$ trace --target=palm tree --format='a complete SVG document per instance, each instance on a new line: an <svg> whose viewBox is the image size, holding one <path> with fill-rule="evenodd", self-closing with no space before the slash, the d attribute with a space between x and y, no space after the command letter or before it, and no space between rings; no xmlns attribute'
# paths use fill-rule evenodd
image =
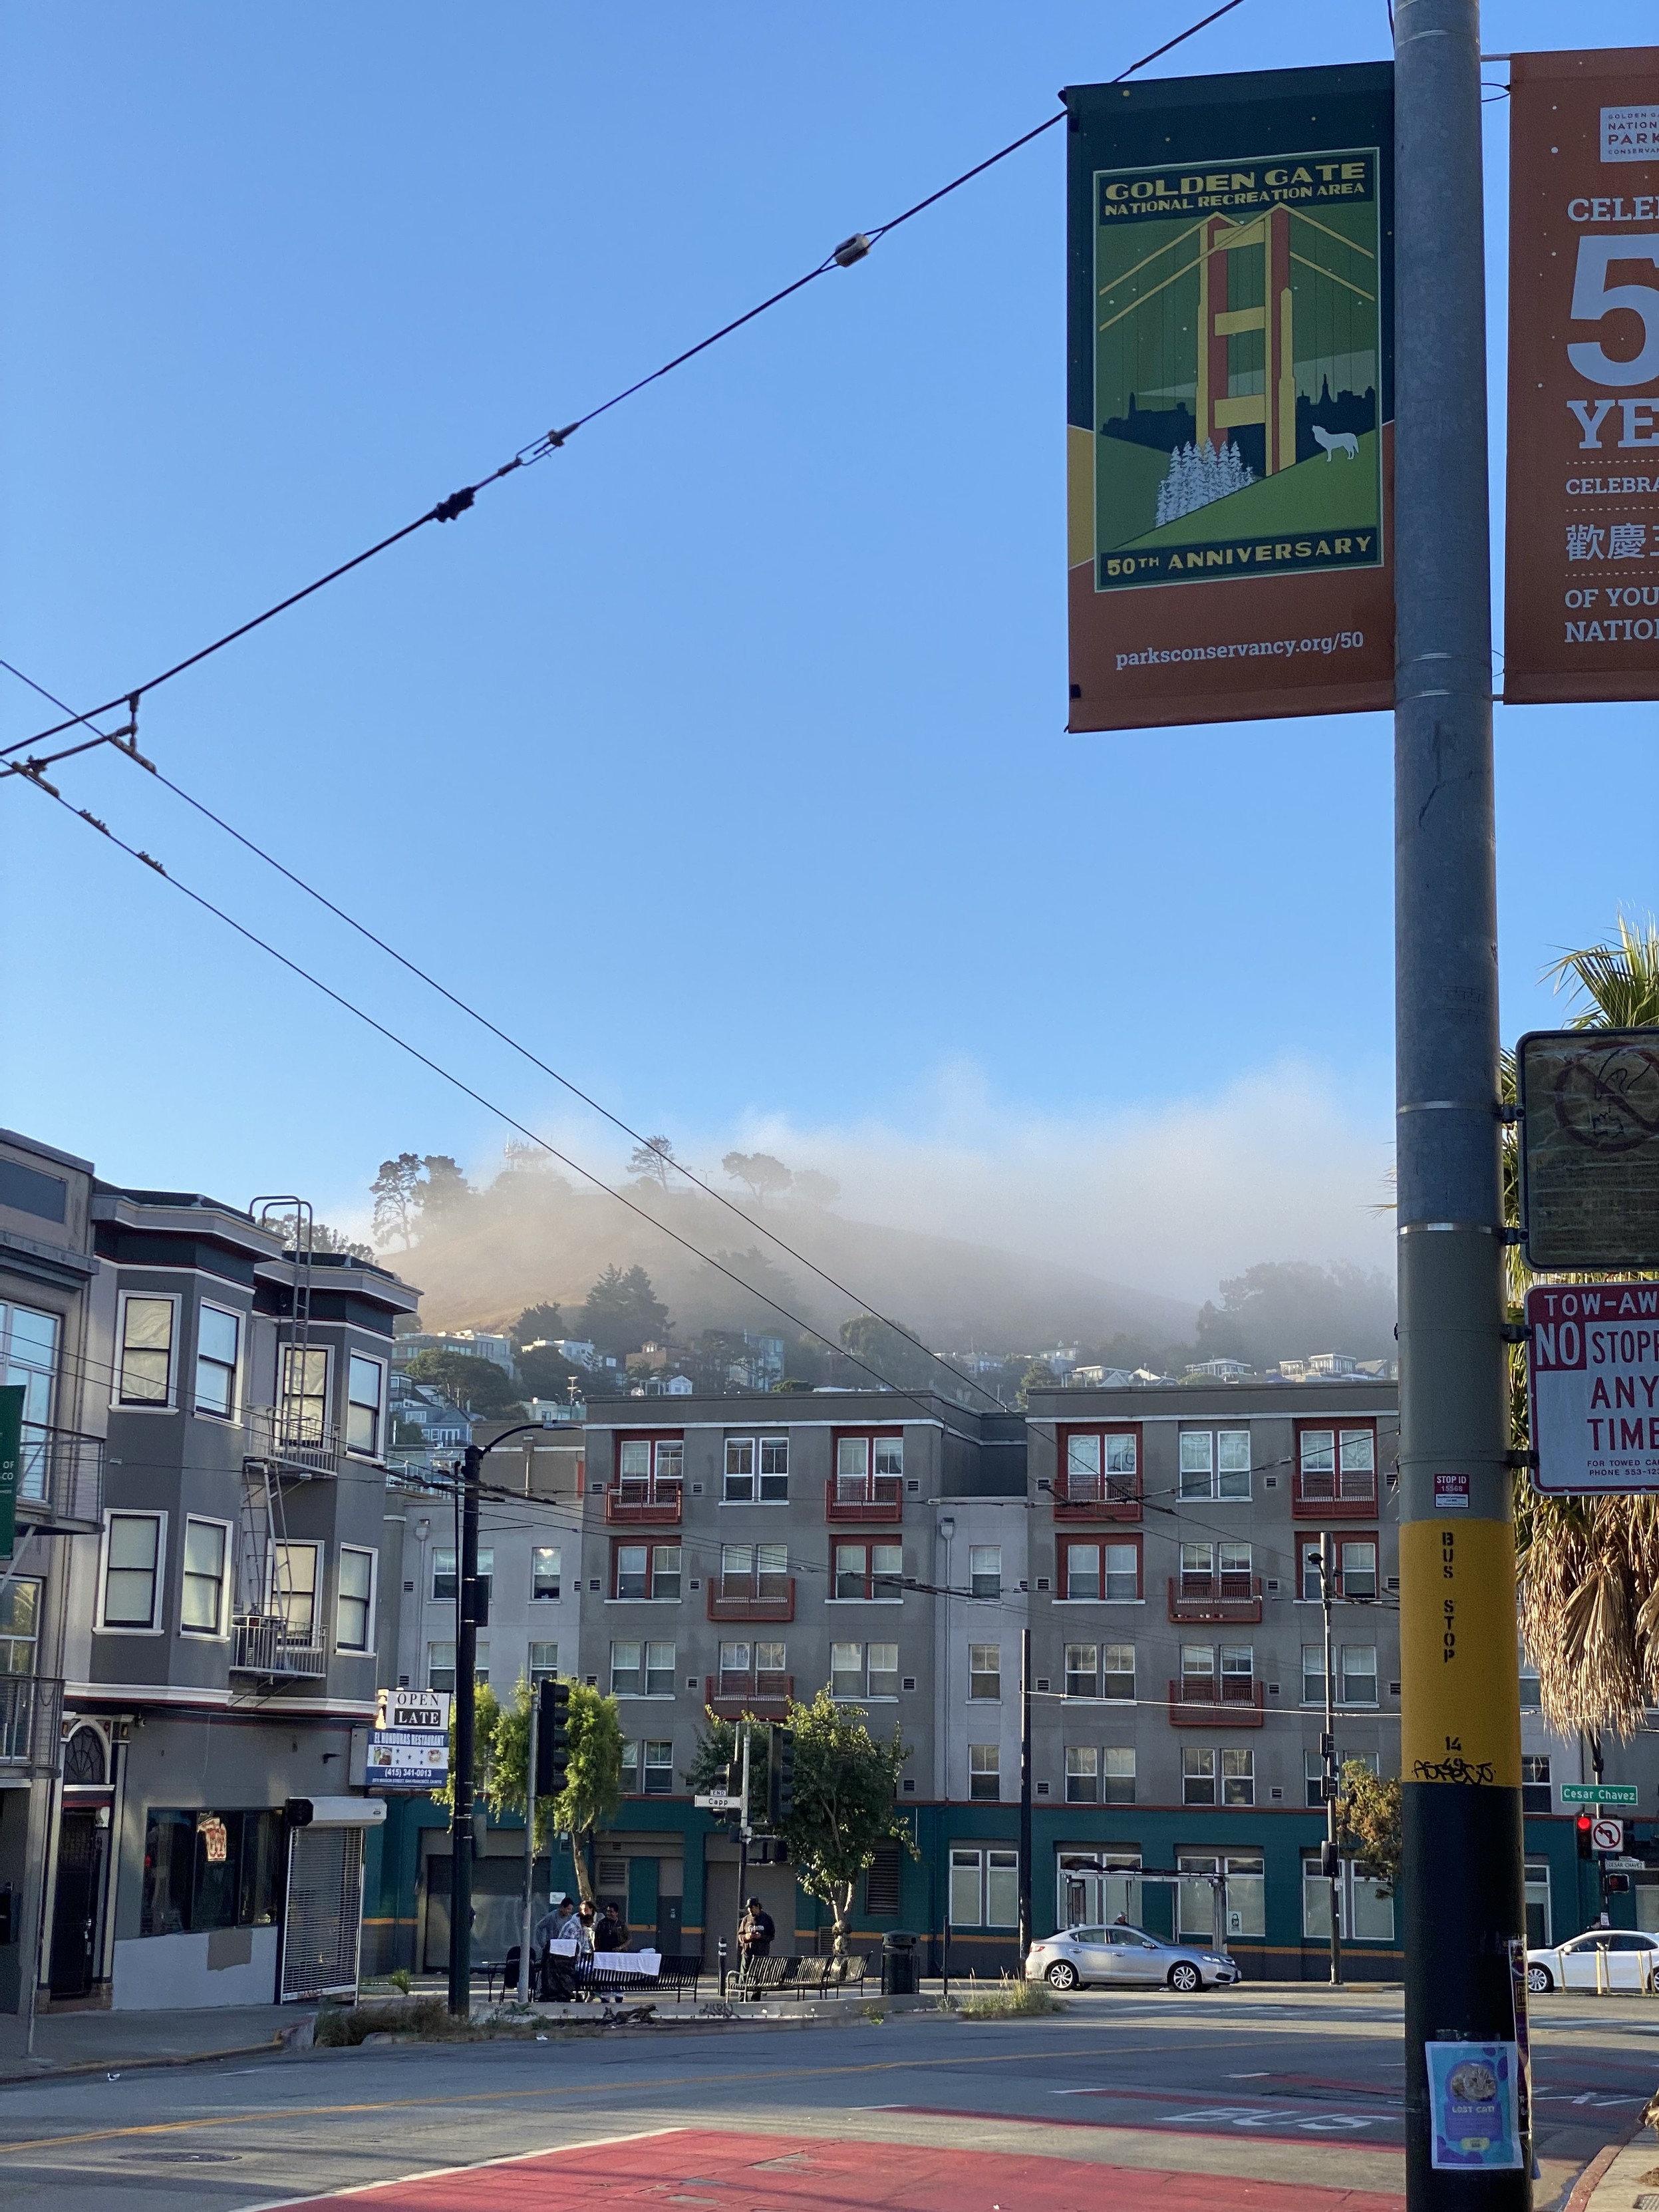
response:
<svg viewBox="0 0 1659 2212"><path fill-rule="evenodd" d="M1605 1729L1628 1739L1641 1723L1644 1707L1659 1702L1659 1498L1646 1497L1543 1498L1521 1476L1516 1485L1516 1520L1521 1636L1540 1676L1541 1712L1551 1726L1565 1734L1588 1733L1595 1742ZM1580 1029L1659 1027L1659 921L1635 927L1621 915L1616 939L1566 953L1547 972L1557 985L1587 1000L1568 1024ZM1523 1449L1529 1441L1524 1355L1517 1349L1512 1380L1516 1444ZM1505 1130L1504 1193L1507 1219L1518 1220L1517 1149L1513 1126ZM1510 1248L1510 1293L1518 1315L1530 1277L1516 1248ZM1504 1097L1515 1097L1514 1058L1504 1055ZM1595 1280L1583 1274L1552 1280Z"/></svg>

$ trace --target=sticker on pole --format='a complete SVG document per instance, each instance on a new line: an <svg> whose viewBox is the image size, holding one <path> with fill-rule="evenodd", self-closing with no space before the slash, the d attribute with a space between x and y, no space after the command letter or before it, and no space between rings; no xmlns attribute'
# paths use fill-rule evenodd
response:
<svg viewBox="0 0 1659 2212"><path fill-rule="evenodd" d="M1659 1493L1659 1283L1615 1282L1574 1288L1534 1288L1527 1293L1526 1316L1534 1485L1540 1492L1552 1495Z"/></svg>
<svg viewBox="0 0 1659 2212"><path fill-rule="evenodd" d="M1451 1510L1468 1511L1469 1505L1469 1478L1467 1474L1436 1473L1433 1477L1433 1501L1436 1516Z"/></svg>
<svg viewBox="0 0 1659 2212"><path fill-rule="evenodd" d="M1599 1853L1619 1853L1622 1851L1624 1842L1624 1822L1618 1818L1595 1818L1591 1825L1590 1838L1593 1850Z"/></svg>

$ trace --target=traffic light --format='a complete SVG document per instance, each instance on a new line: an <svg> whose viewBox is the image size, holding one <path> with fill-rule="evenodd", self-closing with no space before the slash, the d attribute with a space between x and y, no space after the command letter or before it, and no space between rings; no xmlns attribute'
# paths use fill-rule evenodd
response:
<svg viewBox="0 0 1659 2212"><path fill-rule="evenodd" d="M1592 1841L1593 1823L1591 1815L1586 1812L1578 1814L1576 1823L1577 1849L1578 1858L1588 1861L1594 1857Z"/></svg>
<svg viewBox="0 0 1659 2212"><path fill-rule="evenodd" d="M539 1685L536 1751L536 1796L548 1798L562 1794L565 1788L569 1759L569 1717L570 1686L567 1680L548 1677Z"/></svg>
<svg viewBox="0 0 1659 2212"><path fill-rule="evenodd" d="M795 1732L788 1727L774 1726L770 1732L769 1770L769 1818L775 1827L788 1820L793 1814Z"/></svg>
<svg viewBox="0 0 1659 2212"><path fill-rule="evenodd" d="M1329 1879L1340 1876L1340 1868L1338 1845L1333 1841L1328 1839L1321 1844L1320 1873L1322 1878Z"/></svg>

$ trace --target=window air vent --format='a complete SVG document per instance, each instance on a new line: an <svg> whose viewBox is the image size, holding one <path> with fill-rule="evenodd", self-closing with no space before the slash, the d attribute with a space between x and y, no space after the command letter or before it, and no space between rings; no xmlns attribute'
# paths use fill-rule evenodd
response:
<svg viewBox="0 0 1659 2212"><path fill-rule="evenodd" d="M589 1583L590 1590L597 1592L602 1587L599 1578L592 1578Z"/></svg>
<svg viewBox="0 0 1659 2212"><path fill-rule="evenodd" d="M1270 1595L1275 1595L1279 1594L1280 1586L1279 1579L1269 1577L1266 1583L1267 1593Z"/></svg>
<svg viewBox="0 0 1659 2212"><path fill-rule="evenodd" d="M690 1486L692 1495L702 1495L703 1492L703 1484L700 1482L693 1482Z"/></svg>
<svg viewBox="0 0 1659 2212"><path fill-rule="evenodd" d="M1050 1588L1050 1581L1048 1577L1038 1577L1036 1587L1039 1592L1048 1591Z"/></svg>
<svg viewBox="0 0 1659 2212"><path fill-rule="evenodd" d="M1036 1687L1039 1692L1048 1692L1050 1686L1049 1678L1038 1678L1036 1684Z"/></svg>
<svg viewBox="0 0 1659 2212"><path fill-rule="evenodd" d="M1386 1578L1386 1588L1390 1593L1398 1594L1400 1588L1400 1577L1396 1576L1391 1576Z"/></svg>
<svg viewBox="0 0 1659 2212"><path fill-rule="evenodd" d="M914 1794L916 1788L916 1784L914 1778L906 1778L902 1784L902 1789L905 1793Z"/></svg>
<svg viewBox="0 0 1659 2212"><path fill-rule="evenodd" d="M686 1689L694 1691L698 1686L698 1677L694 1676L686 1678Z"/></svg>
<svg viewBox="0 0 1659 2212"><path fill-rule="evenodd" d="M1389 1694L1393 1697L1398 1698L1401 1693L1401 1684L1398 1681L1391 1681L1389 1685Z"/></svg>
<svg viewBox="0 0 1659 2212"><path fill-rule="evenodd" d="M699 1578L692 1578L690 1583L690 1589L696 1592L702 1587Z"/></svg>
<svg viewBox="0 0 1659 2212"><path fill-rule="evenodd" d="M1273 1696L1278 1696L1280 1692L1280 1686L1277 1683L1270 1683L1267 1686L1268 1693Z"/></svg>
<svg viewBox="0 0 1659 2212"><path fill-rule="evenodd" d="M1018 1583L1018 1587L1021 1591L1026 1591L1028 1588L1027 1579L1021 1578Z"/></svg>
<svg viewBox="0 0 1659 2212"><path fill-rule="evenodd" d="M1268 1489L1277 1488L1278 1480L1276 1475L1269 1474L1264 1477L1264 1486Z"/></svg>
<svg viewBox="0 0 1659 2212"><path fill-rule="evenodd" d="M1049 1784L1045 1781L1039 1781L1036 1784L1036 1794L1040 1796L1046 1796L1049 1794Z"/></svg>
<svg viewBox="0 0 1659 2212"><path fill-rule="evenodd" d="M1282 1800L1284 1793L1282 1788L1275 1787L1271 1789L1270 1795L1273 1800Z"/></svg>
<svg viewBox="0 0 1659 2212"><path fill-rule="evenodd" d="M919 1496L921 1492L921 1484L919 1480L908 1480L907 1484L907 1494L913 1496Z"/></svg>
<svg viewBox="0 0 1659 2212"><path fill-rule="evenodd" d="M590 1494L596 1495L602 1495L605 1488L605 1485L603 1480L590 1482Z"/></svg>
<svg viewBox="0 0 1659 2212"><path fill-rule="evenodd" d="M916 1678L905 1676L902 1680L902 1689L906 1692L915 1692L917 1686Z"/></svg>

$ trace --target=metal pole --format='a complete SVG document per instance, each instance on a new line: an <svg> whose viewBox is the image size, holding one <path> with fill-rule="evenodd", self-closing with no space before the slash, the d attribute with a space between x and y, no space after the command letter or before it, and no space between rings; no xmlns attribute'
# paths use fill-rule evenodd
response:
<svg viewBox="0 0 1659 2212"><path fill-rule="evenodd" d="M1323 1655L1325 1695L1325 1731L1322 1747L1322 1790L1326 1808L1328 1850L1333 1869L1329 1875L1329 1941L1331 1985L1341 1986L1343 1979L1341 1942L1341 1880L1340 1863L1336 1856L1337 1826L1335 1794L1339 1775L1334 1730L1334 1693L1333 1623L1332 1537L1322 1532L1320 1545L1320 1565L1323 1631Z"/></svg>
<svg viewBox="0 0 1659 2212"><path fill-rule="evenodd" d="M527 1743L525 1867L525 1905L520 1957L518 1994L520 2002L528 2003L530 1962L534 1920L534 1840L536 1807L537 1746L538 1717L538 1684L530 1684Z"/></svg>
<svg viewBox="0 0 1659 2212"><path fill-rule="evenodd" d="M1400 1525L1407 2203L1413 2212L1528 2206L1531 2185L1522 2167L1461 2172L1434 2168L1425 2048L1433 2040L1511 2040L1507 1942L1524 1932L1518 1698L1498 1143L1497 969L1479 0L1395 0L1396 1073L1401 1382Z"/></svg>
<svg viewBox="0 0 1659 2212"><path fill-rule="evenodd" d="M737 1909L738 1917L733 1936L738 1956L739 1984L740 1988L744 1955L740 1938L741 1925L746 1909L748 1852L750 1832L749 1810L750 1730L747 1721L738 1723L742 1738L741 1793L738 1823L739 1855Z"/></svg>
<svg viewBox="0 0 1659 2212"><path fill-rule="evenodd" d="M472 1814L475 1741L477 1582L481 1451L469 1443L460 1475L459 1494L460 1528L457 1565L457 1635L455 1692L455 1766L452 1833L452 1884L448 2007L452 2015L471 2017Z"/></svg>
<svg viewBox="0 0 1659 2212"><path fill-rule="evenodd" d="M1031 1638L1029 1627L1022 1629L1020 1647L1021 1750L1018 1858L1018 1953L1022 1971L1033 1939L1032 1885L1033 1873L1031 1695Z"/></svg>

